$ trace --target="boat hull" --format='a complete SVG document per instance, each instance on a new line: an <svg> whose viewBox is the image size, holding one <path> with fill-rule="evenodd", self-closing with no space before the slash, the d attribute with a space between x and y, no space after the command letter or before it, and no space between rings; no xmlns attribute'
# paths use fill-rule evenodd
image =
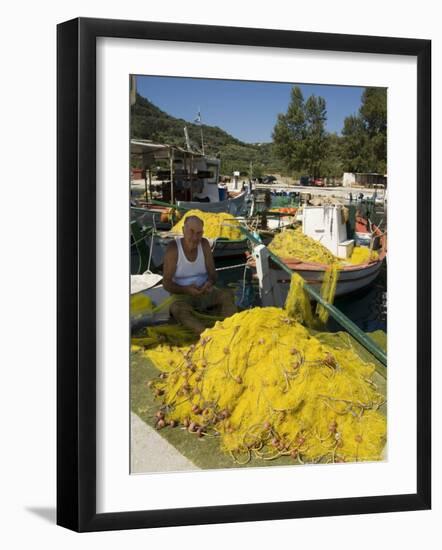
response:
<svg viewBox="0 0 442 550"><path fill-rule="evenodd" d="M370 285L377 277L382 267L383 258L375 262L359 266L351 266L340 270L336 290L336 296L342 296L362 289ZM309 285L319 292L325 273L325 268L311 267L301 264L296 264L293 262L285 261L286 265L301 276L305 281ZM290 279L286 272L278 268L274 275L280 287L282 299L281 308L288 293Z"/></svg>
<svg viewBox="0 0 442 550"><path fill-rule="evenodd" d="M246 238L239 240L230 240L220 239L214 240L208 239L211 245L213 252L214 259L225 258L230 258L243 256L248 249L248 240ZM178 235L174 235L169 233L170 234L156 234L153 240L152 260L156 268L163 266L164 255L168 244L175 239Z"/></svg>
<svg viewBox="0 0 442 550"><path fill-rule="evenodd" d="M136 220L141 227L154 227L159 230L169 230L173 224L172 222L171 209L167 207L155 206L145 208L143 207L131 207L131 221Z"/></svg>
<svg viewBox="0 0 442 550"><path fill-rule="evenodd" d="M172 226L172 207L150 204L138 207L131 206L131 220L137 220L140 225L146 227L155 227L160 230L169 230ZM244 192L236 197L216 202L195 202L178 201L176 205L182 209L189 210L195 209L207 212L217 213L226 212L235 216L239 213L243 206L246 195Z"/></svg>
<svg viewBox="0 0 442 550"><path fill-rule="evenodd" d="M238 196L224 200L212 202L204 202L194 201L190 202L186 201L177 201L178 206L187 210L195 209L207 212L217 213L226 212L234 216L236 216L241 210L244 204L246 193L242 191Z"/></svg>

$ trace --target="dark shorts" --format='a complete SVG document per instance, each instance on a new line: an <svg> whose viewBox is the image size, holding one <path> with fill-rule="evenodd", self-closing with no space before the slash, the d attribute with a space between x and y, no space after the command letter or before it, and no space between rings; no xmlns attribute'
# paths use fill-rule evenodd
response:
<svg viewBox="0 0 442 550"><path fill-rule="evenodd" d="M174 295L174 304L181 303L189 304L192 308L202 313L221 305L225 302L232 302L233 298L231 291L224 289L220 289L216 287L213 287L210 293L199 296L179 295Z"/></svg>
<svg viewBox="0 0 442 550"><path fill-rule="evenodd" d="M221 289L213 287L211 292L200 296L178 295L174 295L175 299L170 308L170 312L177 321L200 334L205 328L204 323L194 315L195 312L202 313L207 313L224 318L234 314L236 309L233 293L228 289Z"/></svg>

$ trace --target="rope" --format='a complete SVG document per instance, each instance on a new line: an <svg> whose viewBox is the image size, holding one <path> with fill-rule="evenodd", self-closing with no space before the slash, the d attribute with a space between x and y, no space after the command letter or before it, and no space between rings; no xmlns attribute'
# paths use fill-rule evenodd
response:
<svg viewBox="0 0 442 550"><path fill-rule="evenodd" d="M143 236L139 238L141 239L135 240L131 243L131 246L135 246L139 243L145 240L149 235L149 234L151 231L150 230L143 234Z"/></svg>
<svg viewBox="0 0 442 550"><path fill-rule="evenodd" d="M246 276L247 270L250 266L246 263L241 263L243 264L238 264L231 266L216 268L216 271L223 271L231 269L238 269L236 268L244 267L243 275L242 280L242 293L241 298L239 302L240 304L243 302L245 293L246 283Z"/></svg>
<svg viewBox="0 0 442 550"><path fill-rule="evenodd" d="M151 260L152 258L153 244L155 233L156 235L155 217L153 218L154 226L151 236L151 241L149 249L149 254L148 265L147 270L150 271Z"/></svg>
<svg viewBox="0 0 442 550"><path fill-rule="evenodd" d="M149 259L147 263L147 271L150 271L150 263L152 259L153 241L153 240L155 236L155 228L152 232L152 235L150 239L149 254Z"/></svg>
<svg viewBox="0 0 442 550"><path fill-rule="evenodd" d="M246 285L246 276L247 268L250 267L246 264L243 265L245 265L243 275L242 293L240 302L238 303L242 304L244 300L245 291Z"/></svg>
<svg viewBox="0 0 442 550"><path fill-rule="evenodd" d="M247 266L247 263L243 263L241 264L234 265L232 266L228 266L216 268L216 271L222 271L232 269L234 269Z"/></svg>

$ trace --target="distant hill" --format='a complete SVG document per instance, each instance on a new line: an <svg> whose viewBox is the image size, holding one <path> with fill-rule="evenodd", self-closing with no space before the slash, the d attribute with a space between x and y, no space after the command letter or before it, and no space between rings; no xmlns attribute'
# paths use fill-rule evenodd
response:
<svg viewBox="0 0 442 550"><path fill-rule="evenodd" d="M234 170L238 170L245 176L249 174L251 161L254 177L281 171L282 167L280 161L274 156L272 143L254 144L247 144L237 139L218 127L202 124L205 152L211 156L218 156L221 160L221 172L225 175L231 175ZM187 127L191 144L194 149L201 149L201 129L199 125L172 116L163 111L138 93L136 102L131 108L131 138L147 139L160 143L166 143L185 147L184 127Z"/></svg>

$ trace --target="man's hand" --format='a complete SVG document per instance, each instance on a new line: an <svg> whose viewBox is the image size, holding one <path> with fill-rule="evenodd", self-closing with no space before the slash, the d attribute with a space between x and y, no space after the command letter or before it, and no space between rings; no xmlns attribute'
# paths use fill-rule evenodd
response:
<svg viewBox="0 0 442 550"><path fill-rule="evenodd" d="M210 280L205 282L203 286L199 289L202 294L207 294L211 292L213 288L213 284Z"/></svg>
<svg viewBox="0 0 442 550"><path fill-rule="evenodd" d="M198 296L202 294L203 294L202 289L204 287L199 288L195 285L190 285L186 287L187 289L187 294L189 294L191 296Z"/></svg>

